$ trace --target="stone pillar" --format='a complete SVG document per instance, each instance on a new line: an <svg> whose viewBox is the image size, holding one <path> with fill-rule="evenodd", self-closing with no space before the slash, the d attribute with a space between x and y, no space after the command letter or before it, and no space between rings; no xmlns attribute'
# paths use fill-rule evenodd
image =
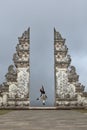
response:
<svg viewBox="0 0 87 130"><path fill-rule="evenodd" d="M55 86L55 101L56 105L63 105L61 106L72 105L70 106L75 105L73 106L78 105L83 105L87 103L86 98L87 94L83 92L84 90L84 86L79 83L79 75L77 75L76 70L74 66L70 66L71 60L70 55L68 55L68 49L66 45L65 44L65 40L66 39L62 38L61 34L54 29L54 64Z"/></svg>
<svg viewBox="0 0 87 130"><path fill-rule="evenodd" d="M23 33L21 37L18 38L19 42L19 44L17 44L16 51L16 52L13 57L13 58L17 72L17 93L16 97L18 98L18 104L21 104L25 106L25 105L29 106L30 101L29 100L29 89L30 81L29 83L30 79L30 29L29 29Z"/></svg>
<svg viewBox="0 0 87 130"><path fill-rule="evenodd" d="M67 69L69 65L71 60L69 55L67 55L68 48L66 47L65 43L65 39L62 38L60 33L58 32L56 32L55 28L54 31L54 56L55 62L54 60L55 64L54 66L55 72L55 85L56 101L56 105L58 102L58 97L59 99L63 99L67 96L67 92L68 80Z"/></svg>

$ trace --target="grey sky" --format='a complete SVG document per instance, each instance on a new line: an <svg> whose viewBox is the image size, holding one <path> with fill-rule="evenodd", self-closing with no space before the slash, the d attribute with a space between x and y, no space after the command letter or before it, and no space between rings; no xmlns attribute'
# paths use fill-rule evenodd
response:
<svg viewBox="0 0 87 130"><path fill-rule="evenodd" d="M80 78L80 82L86 86L87 82L86 78L87 70L86 64L87 64L87 30L87 0L6 0L0 0L0 82L4 82L4 76L6 73L9 65L13 63L12 61L13 53L15 53L15 48L18 42L17 37L21 36L21 35L28 27L32 28L30 29L31 37L30 35L31 41L31 47L31 73L30 77L31 81L31 99L34 100L32 95L35 94L34 98L36 98L39 94L39 89L43 83L43 85L44 85L49 97L50 97L50 101L55 99L54 98L54 72L53 68L54 62L53 64L54 59L53 54L53 28L55 27L57 31L59 31L66 40L66 44L69 49L69 52L68 52L71 56L72 60L71 64L75 66L78 74L80 75L79 80ZM48 92L49 87L50 88L50 92ZM38 92L37 95L35 92Z"/></svg>

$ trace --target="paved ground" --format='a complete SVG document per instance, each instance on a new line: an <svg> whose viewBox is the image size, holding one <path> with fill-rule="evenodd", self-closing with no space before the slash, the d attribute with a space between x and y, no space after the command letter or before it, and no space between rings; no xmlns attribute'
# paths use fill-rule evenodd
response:
<svg viewBox="0 0 87 130"><path fill-rule="evenodd" d="M0 130L87 130L87 112L86 114L70 110L23 110L25 111L22 110L18 111L13 111L9 113L4 115L0 115Z"/></svg>

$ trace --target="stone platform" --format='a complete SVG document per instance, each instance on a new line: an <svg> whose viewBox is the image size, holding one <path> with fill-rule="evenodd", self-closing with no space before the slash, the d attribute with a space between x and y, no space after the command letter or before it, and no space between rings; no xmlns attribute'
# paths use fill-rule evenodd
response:
<svg viewBox="0 0 87 130"><path fill-rule="evenodd" d="M58 108L56 107L29 107L29 110L56 110Z"/></svg>
<svg viewBox="0 0 87 130"><path fill-rule="evenodd" d="M29 110L66 110L79 109L86 109L82 106L76 106L78 107L74 106L60 106L56 107L29 107Z"/></svg>
<svg viewBox="0 0 87 130"><path fill-rule="evenodd" d="M77 109L75 110L82 109L87 109L87 107L81 106L61 106L47 107L33 107L25 106L27 107L23 106L25 107L22 106L18 107L20 106L12 107L14 106L10 107L12 106L8 107L7 106L5 107L1 107L0 110L5 110L3 109L8 110L72 110Z"/></svg>
<svg viewBox="0 0 87 130"><path fill-rule="evenodd" d="M87 113L84 114L84 113L79 112L75 110L71 111L73 110L25 110L27 111L23 110L19 110L21 111L16 110L16 111L9 112L8 114L4 115L0 115L0 130L87 130Z"/></svg>

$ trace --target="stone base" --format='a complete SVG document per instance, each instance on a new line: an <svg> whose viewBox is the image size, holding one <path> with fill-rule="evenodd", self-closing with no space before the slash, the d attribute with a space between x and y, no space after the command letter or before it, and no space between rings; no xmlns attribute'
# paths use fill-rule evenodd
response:
<svg viewBox="0 0 87 130"><path fill-rule="evenodd" d="M56 107L29 107L29 110L56 110Z"/></svg>
<svg viewBox="0 0 87 130"><path fill-rule="evenodd" d="M10 106L2 107L4 106L0 107L0 110L29 110L29 106L22 106L24 107L18 106L16 107L12 106L8 107Z"/></svg>
<svg viewBox="0 0 87 130"><path fill-rule="evenodd" d="M57 107L29 107L29 110L66 110L79 109L87 109L85 107L81 106L75 107L77 106L68 106L70 107L64 106L59 106Z"/></svg>
<svg viewBox="0 0 87 130"><path fill-rule="evenodd" d="M24 107L28 106L28 108L30 103L29 98L23 99L15 98L17 99L8 99L8 101L7 106L12 107Z"/></svg>
<svg viewBox="0 0 87 130"><path fill-rule="evenodd" d="M68 106L70 107L65 106L51 107L36 107L22 106L5 106L7 107L3 106L1 108L0 106L0 110L68 110L81 109L87 109L87 107L83 106L76 106L78 107L74 106Z"/></svg>

